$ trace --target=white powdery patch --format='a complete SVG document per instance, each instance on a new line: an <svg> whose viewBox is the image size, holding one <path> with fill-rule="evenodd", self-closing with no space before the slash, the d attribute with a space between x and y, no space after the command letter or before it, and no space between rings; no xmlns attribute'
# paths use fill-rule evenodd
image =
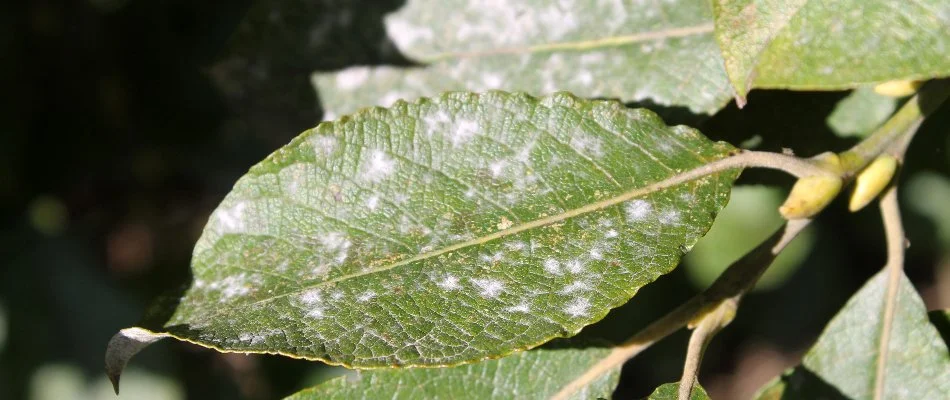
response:
<svg viewBox="0 0 950 400"><path fill-rule="evenodd" d="M220 232L225 233L242 233L246 231L245 217L244 213L247 205L246 202L241 201L228 208L217 209L216 215Z"/></svg>
<svg viewBox="0 0 950 400"><path fill-rule="evenodd" d="M648 217L652 211L652 206L647 200L640 199L628 201L625 205L625 211L628 222L638 222L642 221Z"/></svg>
<svg viewBox="0 0 950 400"><path fill-rule="evenodd" d="M358 302L363 303L367 302L371 300L377 296L376 292L370 291L366 291L358 296L357 299Z"/></svg>
<svg viewBox="0 0 950 400"><path fill-rule="evenodd" d="M530 313L530 306L526 303L528 302L522 302L517 305L506 308L505 311L510 312Z"/></svg>
<svg viewBox="0 0 950 400"><path fill-rule="evenodd" d="M574 150L582 154L597 157L602 157L604 154L602 147L602 143L600 139L586 134L580 131L576 131L572 136L569 143Z"/></svg>
<svg viewBox="0 0 950 400"><path fill-rule="evenodd" d="M479 290L479 295L486 298L493 298L497 297L500 293L504 291L504 284L500 281L492 279L471 279L472 284L476 286Z"/></svg>
<svg viewBox="0 0 950 400"><path fill-rule="evenodd" d="M325 315L325 309L320 306L316 306L306 313L307 316L316 319L322 319Z"/></svg>
<svg viewBox="0 0 950 400"><path fill-rule="evenodd" d="M379 206L380 198L378 195L373 195L367 199L365 203L366 207L372 211L375 211L378 206Z"/></svg>
<svg viewBox="0 0 950 400"><path fill-rule="evenodd" d="M246 273L241 273L241 274L230 276L219 281L213 282L206 286L211 290L215 290L220 291L221 296L220 301L225 302L229 301L234 298L244 296L250 293L250 283Z"/></svg>
<svg viewBox="0 0 950 400"><path fill-rule="evenodd" d="M481 78L482 84L484 85L484 89L497 89L501 87L504 82L503 78L500 74L490 73L484 73Z"/></svg>
<svg viewBox="0 0 950 400"><path fill-rule="evenodd" d="M507 167L507 162L503 160L499 160L489 164L489 169L491 172L493 178L497 178L501 176L505 170L506 165Z"/></svg>
<svg viewBox="0 0 950 400"><path fill-rule="evenodd" d="M328 157L336 150L337 146L337 139L333 137L329 136L314 136L310 141L315 153L319 157Z"/></svg>
<svg viewBox="0 0 950 400"><path fill-rule="evenodd" d="M305 305L311 305L318 304L322 302L322 295L319 289L309 289L301 293L298 297L299 301Z"/></svg>
<svg viewBox="0 0 950 400"><path fill-rule="evenodd" d="M576 281L568 285L565 285L560 292L562 294L568 294L573 293L579 291L587 291L591 289L587 283L580 281Z"/></svg>
<svg viewBox="0 0 950 400"><path fill-rule="evenodd" d="M543 267L546 272L556 275L561 275L560 266L560 262L554 259L549 258L543 262Z"/></svg>
<svg viewBox="0 0 950 400"><path fill-rule="evenodd" d="M336 253L334 259L338 264L342 264L348 256L348 249L352 246L352 242L342 233L338 232L331 232L324 235L319 238L320 242L328 252Z"/></svg>
<svg viewBox="0 0 950 400"><path fill-rule="evenodd" d="M446 274L440 281L436 283L442 289L451 291L460 289L461 287L459 283L459 279L455 276L450 274Z"/></svg>
<svg viewBox="0 0 950 400"><path fill-rule="evenodd" d="M677 224L680 220L680 213L675 210L667 210L662 213L659 217L660 222L667 224Z"/></svg>
<svg viewBox="0 0 950 400"><path fill-rule="evenodd" d="M365 164L363 174L364 179L374 182L378 182L384 179L390 175L395 171L395 161L388 157L385 152L378 150L374 150Z"/></svg>
<svg viewBox="0 0 950 400"><path fill-rule="evenodd" d="M503 253L499 251L492 254L483 254L480 256L480 260L487 263L495 263L502 260L504 255L503 254Z"/></svg>
<svg viewBox="0 0 950 400"><path fill-rule="evenodd" d="M513 251L521 251L525 249L527 245L523 242L517 241L513 241L515 242L509 242L505 243L505 246L508 250Z"/></svg>
<svg viewBox="0 0 950 400"><path fill-rule="evenodd" d="M603 251L598 247L593 247L589 252L590 258L594 260L601 260L604 258L603 253Z"/></svg>
<svg viewBox="0 0 950 400"><path fill-rule="evenodd" d="M477 121L465 119L459 119L449 131L449 139L452 144L453 148L457 148L469 142L473 137L477 135L480 129L480 125Z"/></svg>
<svg viewBox="0 0 950 400"><path fill-rule="evenodd" d="M581 84L581 85L588 86L592 84L594 80L594 78L591 72L586 70L581 70L583 71L578 72L575 78L575 80Z"/></svg>
<svg viewBox="0 0 950 400"><path fill-rule="evenodd" d="M336 75L336 87L340 90L353 90L366 82L370 75L370 71L369 67L353 67L342 71Z"/></svg>
<svg viewBox="0 0 950 400"><path fill-rule="evenodd" d="M388 35L393 39L393 41L401 47L410 45L419 40L429 41L433 39L434 34L431 28L413 25L406 21L396 18L387 18L386 25Z"/></svg>
<svg viewBox="0 0 950 400"><path fill-rule="evenodd" d="M247 333L241 333L238 338L242 342L247 343L251 345L257 345L263 343L265 340L265 336L257 334Z"/></svg>
<svg viewBox="0 0 950 400"><path fill-rule="evenodd" d="M607 231L604 236L609 239L614 238L616 238L619 234L619 232L618 231L614 229L611 229Z"/></svg>
<svg viewBox="0 0 950 400"><path fill-rule="evenodd" d="M591 305L588 299L584 298L578 298L565 305L563 311L567 314L573 317L581 317L587 315Z"/></svg>
<svg viewBox="0 0 950 400"><path fill-rule="evenodd" d="M575 259L568 261L565 265L566 269L573 274L577 274L583 271L584 269L583 263L579 260Z"/></svg>

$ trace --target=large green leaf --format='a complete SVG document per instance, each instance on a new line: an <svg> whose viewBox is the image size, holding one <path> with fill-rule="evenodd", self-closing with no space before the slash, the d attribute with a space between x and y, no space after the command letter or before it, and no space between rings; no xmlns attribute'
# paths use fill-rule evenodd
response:
<svg viewBox="0 0 950 400"><path fill-rule="evenodd" d="M681 0L629 3L622 1L559 3L535 0L485 2L469 0L410 0L407 5L386 19L387 31L399 50L412 59L428 65L423 68L356 67L337 73L316 73L313 79L324 106L331 116L345 114L367 105L388 105L397 99L412 99L452 90L478 91L500 89L542 94L563 90L585 97L618 98L625 102L646 100L669 106L684 106L696 112L713 113L724 105L732 95L713 32L711 7L706 0Z"/></svg>
<svg viewBox="0 0 950 400"><path fill-rule="evenodd" d="M492 92L485 94L453 93L412 103L399 102L389 109L373 108L308 131L255 166L235 186L213 214L195 248L192 263L194 280L165 325L150 329L225 351L276 353L358 367L409 365L442 366L500 356L538 345L555 337L572 335L631 298L639 288L673 269L681 257L707 229L727 200L736 170L673 185L664 180L730 154L732 146L711 142L690 127L666 127L652 111L628 109L613 101L585 101L563 93L537 100L527 95Z"/></svg>
<svg viewBox="0 0 950 400"><path fill-rule="evenodd" d="M557 394L564 384L571 381L609 353L610 349L584 349L536 350L518 353L501 359L441 369L421 368L390 370L377 370L360 373L356 378L342 377L331 380L314 388L299 392L288 398L294 400L338 399L345 400L359 398L390 399L548 399ZM571 399L588 399L609 398L617 385L620 371L616 368L572 395Z"/></svg>
<svg viewBox="0 0 950 400"><path fill-rule="evenodd" d="M752 87L806 89L838 89L855 87L859 85L899 79L922 79L950 75L950 33L950 2L942 0L893 1L889 0L714 0L714 9L717 39L721 47L727 72L741 102Z"/></svg>
<svg viewBox="0 0 950 400"><path fill-rule="evenodd" d="M881 345L888 273L885 269L870 280L844 307L830 323L816 343L805 356L801 366L788 371L761 391L758 399L803 399L824 398L941 399L950 397L950 352L935 327L930 322L923 302L905 275L901 275L893 323L890 329L890 338L886 344L887 353L881 376L877 374L882 358ZM882 392L876 393L879 379L883 379Z"/></svg>

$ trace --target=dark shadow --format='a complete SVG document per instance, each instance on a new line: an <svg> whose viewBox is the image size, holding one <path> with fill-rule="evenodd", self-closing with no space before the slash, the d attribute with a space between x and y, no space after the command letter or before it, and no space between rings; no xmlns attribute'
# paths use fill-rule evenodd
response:
<svg viewBox="0 0 950 400"><path fill-rule="evenodd" d="M655 112L663 119L666 124L672 126L679 125L683 125L696 128L700 126L702 122L708 120L712 116L705 114L699 114L692 112L689 108L681 106L668 106L660 105L649 99L644 100L624 103L629 108L645 108Z"/></svg>
<svg viewBox="0 0 950 400"><path fill-rule="evenodd" d="M748 97L748 104L740 110L733 101L714 116L696 127L711 139L724 141L734 145L764 151L781 152L785 149L790 149L798 156L810 156L829 150L844 150L857 142L853 139L844 139L836 136L826 123L826 119L838 102L846 96L847 92L798 92L779 90L753 90ZM780 175L770 171L751 169L743 173L742 182L751 182L775 184L787 184Z"/></svg>
<svg viewBox="0 0 950 400"><path fill-rule="evenodd" d="M795 399L845 400L849 399L836 388L806 368L799 366L790 371L787 371L779 377L779 381L772 384L761 394L760 398L767 399L786 399L790 400Z"/></svg>
<svg viewBox="0 0 950 400"><path fill-rule="evenodd" d="M950 348L950 312L942 310L936 310L928 313L928 315L930 322L938 331L947 347Z"/></svg>

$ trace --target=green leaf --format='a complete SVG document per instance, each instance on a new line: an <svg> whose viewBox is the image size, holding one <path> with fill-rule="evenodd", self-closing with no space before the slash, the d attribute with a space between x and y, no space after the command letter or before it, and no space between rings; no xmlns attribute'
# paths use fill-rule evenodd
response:
<svg viewBox="0 0 950 400"><path fill-rule="evenodd" d="M386 18L387 31L399 50L415 61L427 64L424 68L356 67L336 73L316 73L312 79L329 115L342 115L367 105L387 106L396 100L430 96L449 90L481 91L495 89L543 94L564 90L585 97L616 98L625 102L647 101L666 106L684 106L695 112L713 113L726 104L732 95L713 34L712 13L708 2L700 0L672 0L631 4L620 1L588 3L567 7L546 1L528 0L516 4L504 2L492 5L470 0L410 0L406 6Z"/></svg>
<svg viewBox="0 0 950 400"><path fill-rule="evenodd" d="M827 123L836 135L843 137L857 137L862 138L867 136L888 119L897 108L897 99L892 97L878 94L870 86L862 86L840 101L827 119Z"/></svg>
<svg viewBox="0 0 950 400"><path fill-rule="evenodd" d="M950 352L935 327L929 321L923 302L905 275L901 274L893 323L890 329L890 339L886 345L887 353L882 376L878 377L877 373L882 354L880 350L883 330L883 318L887 288L888 270L883 270L870 280L843 308L829 324L817 342L805 355L802 365L787 372L760 391L758 399L867 398L902 399L928 399L947 398L950 393ZM883 379L882 393L875 393L879 379Z"/></svg>
<svg viewBox="0 0 950 400"><path fill-rule="evenodd" d="M950 57L945 56L950 49L950 2L943 0L923 0L903 2L879 0L812 1L804 0L714 0L716 33L729 78L735 89L741 104L750 88L833 89L853 88L860 85L902 79L923 79L950 75Z"/></svg>
<svg viewBox="0 0 950 400"><path fill-rule="evenodd" d="M679 382L676 382L664 384L658 387L646 400L674 400L678 399ZM710 398L703 387L696 383L693 388L690 397L691 400L709 400Z"/></svg>
<svg viewBox="0 0 950 400"><path fill-rule="evenodd" d="M294 400L371 398L390 399L548 399L557 394L564 384L573 380L609 353L609 349L581 349L536 350L517 353L501 359L440 369L423 368L365 371L355 377L340 377L310 389L299 392L288 398ZM610 398L618 382L620 369L615 368L569 398L575 399Z"/></svg>
<svg viewBox="0 0 950 400"><path fill-rule="evenodd" d="M540 99L521 94L492 92L485 94L453 93L412 103L399 102L389 109L374 108L313 128L250 169L215 210L195 248L192 261L193 282L163 327L151 330L224 351L275 353L357 367L442 366L499 357L577 332L634 296L638 289L673 269L683 254L708 230L716 213L726 204L736 169L690 181L667 179L729 155L733 147L710 141L691 128L666 126L650 111L628 109L613 101L585 101L564 93Z"/></svg>

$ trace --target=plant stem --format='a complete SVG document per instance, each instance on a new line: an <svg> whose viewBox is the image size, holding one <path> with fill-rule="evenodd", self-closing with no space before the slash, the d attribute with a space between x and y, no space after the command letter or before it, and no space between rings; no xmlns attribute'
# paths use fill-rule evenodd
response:
<svg viewBox="0 0 950 400"><path fill-rule="evenodd" d="M562 388L552 399L567 399L591 382L611 370L619 367L654 343L673 333L686 325L697 316L705 313L717 306L724 300L739 296L752 287L774 258L806 227L810 224L811 219L801 219L788 222L778 231L740 259L735 262L708 288L640 331L621 345L616 346L607 356L583 374Z"/></svg>
<svg viewBox="0 0 950 400"><path fill-rule="evenodd" d="M898 290L903 271L905 244L905 237L900 214L896 185L891 185L884 194L880 201L881 213L885 229L888 258L884 268L889 270L882 330L879 344L875 382L874 400L882 400L885 382L885 374L890 339L896 307Z"/></svg>
<svg viewBox="0 0 950 400"><path fill-rule="evenodd" d="M703 315L693 331L689 341L683 373L679 385L678 400L688 400L697 379L699 369L706 348L713 336L731 322L735 315L741 295L737 295L720 303L710 314Z"/></svg>

